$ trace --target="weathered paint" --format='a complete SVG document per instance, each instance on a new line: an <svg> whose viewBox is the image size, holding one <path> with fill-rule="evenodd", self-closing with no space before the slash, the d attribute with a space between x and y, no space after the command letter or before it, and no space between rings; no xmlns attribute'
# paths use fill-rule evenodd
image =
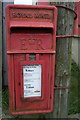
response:
<svg viewBox="0 0 80 120"><path fill-rule="evenodd" d="M78 31L73 34L77 33L77 36L79 34L80 36L80 0L79 2L75 2L75 10L77 14L77 19L75 21L74 30L76 31Z"/></svg>
<svg viewBox="0 0 80 120"><path fill-rule="evenodd" d="M48 7L42 6L38 6L14 5L10 5L6 7L6 12L7 38L7 47L8 67L8 78L9 94L10 108L10 112L12 115L21 114L43 113L53 112L54 94L54 81L55 67L55 63L56 43L56 32L57 12L57 8L54 6L46 6ZM23 66L25 65L41 65L42 69L41 76L42 80L41 87L41 95L39 98L38 96L36 97L24 98L24 92L23 73ZM31 55L34 54L34 61L32 61Z"/></svg>
<svg viewBox="0 0 80 120"><path fill-rule="evenodd" d="M49 5L49 0L38 0L38 5L46 5L44 6Z"/></svg>
<svg viewBox="0 0 80 120"><path fill-rule="evenodd" d="M79 30L78 31L80 36L80 1L79 1L77 6L78 14L78 26Z"/></svg>

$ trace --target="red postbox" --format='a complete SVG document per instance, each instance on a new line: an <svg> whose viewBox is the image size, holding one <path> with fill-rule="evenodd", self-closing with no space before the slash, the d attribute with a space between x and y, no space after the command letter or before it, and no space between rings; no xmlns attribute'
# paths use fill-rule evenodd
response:
<svg viewBox="0 0 80 120"><path fill-rule="evenodd" d="M7 48L8 68L8 76L9 96L10 108L10 112L12 115L23 114L41 113L50 112L53 110L54 92L54 83L55 63L56 43L56 26L57 14L57 10L55 6L30 6L22 5L8 5L6 9L6 22L7 30L6 28L7 36Z"/></svg>

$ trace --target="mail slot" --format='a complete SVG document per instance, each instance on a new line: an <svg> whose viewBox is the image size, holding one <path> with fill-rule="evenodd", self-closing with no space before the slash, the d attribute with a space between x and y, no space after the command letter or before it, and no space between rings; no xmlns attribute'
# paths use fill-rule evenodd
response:
<svg viewBox="0 0 80 120"><path fill-rule="evenodd" d="M42 6L36 6L16 5L8 5L6 8L6 22L7 42L7 50L8 70L8 78L9 94L10 112L12 115L23 114L41 113L45 113L52 112L54 107L53 108L54 98L54 84L55 64L56 44L56 26L57 14L57 10L55 6L46 6L48 7Z"/></svg>

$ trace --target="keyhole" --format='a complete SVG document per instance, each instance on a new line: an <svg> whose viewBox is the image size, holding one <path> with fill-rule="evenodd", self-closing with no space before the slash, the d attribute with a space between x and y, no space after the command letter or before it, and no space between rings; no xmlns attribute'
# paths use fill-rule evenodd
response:
<svg viewBox="0 0 80 120"><path fill-rule="evenodd" d="M20 86L21 85L19 81L18 85Z"/></svg>

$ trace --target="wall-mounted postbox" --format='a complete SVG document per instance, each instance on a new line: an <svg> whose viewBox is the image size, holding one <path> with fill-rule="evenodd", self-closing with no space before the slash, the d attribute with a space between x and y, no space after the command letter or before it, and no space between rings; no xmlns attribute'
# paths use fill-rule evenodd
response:
<svg viewBox="0 0 80 120"><path fill-rule="evenodd" d="M52 6L46 6L48 7L42 6L36 6L16 5L8 5L6 9L6 22L7 30L6 28L7 34L7 48L8 68L8 78L9 94L10 108L10 112L12 115L21 114L26 114L39 113L50 112L53 110L54 92L54 88L53 90L54 85L54 81L55 61L55 56L56 50L55 52L56 46L56 27L57 11L56 7Z"/></svg>

